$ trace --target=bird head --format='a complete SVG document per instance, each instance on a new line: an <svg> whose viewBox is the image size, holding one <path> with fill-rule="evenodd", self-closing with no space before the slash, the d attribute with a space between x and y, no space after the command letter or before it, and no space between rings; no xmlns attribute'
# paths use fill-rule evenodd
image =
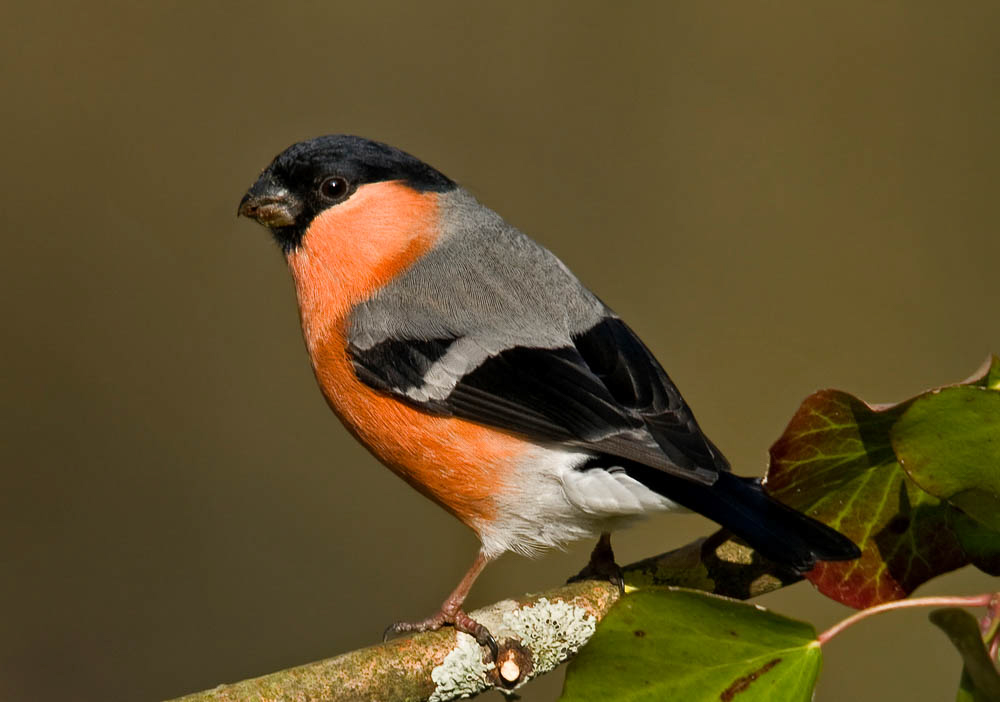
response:
<svg viewBox="0 0 1000 702"><path fill-rule="evenodd" d="M457 187L450 179L418 159L398 149L376 141L350 135L327 135L294 144L276 157L244 195L239 205L238 215L254 219L269 229L284 252L288 254L299 248L307 231L318 216L349 201L360 191L373 184L394 182L421 193L441 193Z"/></svg>

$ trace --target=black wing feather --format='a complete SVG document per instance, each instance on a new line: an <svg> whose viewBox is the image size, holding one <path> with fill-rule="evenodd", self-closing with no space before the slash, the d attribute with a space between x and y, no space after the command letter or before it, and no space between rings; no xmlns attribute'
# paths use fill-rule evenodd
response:
<svg viewBox="0 0 1000 702"><path fill-rule="evenodd" d="M723 456L700 431L694 417L665 372L633 332L617 318L606 318L591 329L572 338L573 345L555 349L515 347L493 356L462 378L444 399L418 402L405 391L422 385L423 375L456 339L424 341L390 340L367 350L349 349L359 377L369 385L429 411L459 417L544 441L586 448L593 456L580 469L615 467L659 493L722 524L767 557L804 573L819 560L855 559L860 552L848 538L767 496L757 480L732 475Z"/></svg>
<svg viewBox="0 0 1000 702"><path fill-rule="evenodd" d="M717 472L728 470L728 462L703 434L679 392L647 348L621 320L609 316L590 329L573 337L571 346L552 348L513 347L494 355L463 377L445 399L416 401L405 392L420 385L423 375L456 339L418 340L387 340L368 349L349 348L358 377L366 384L430 411L493 426L538 440L567 443L642 462L676 475L703 483L714 482Z"/></svg>

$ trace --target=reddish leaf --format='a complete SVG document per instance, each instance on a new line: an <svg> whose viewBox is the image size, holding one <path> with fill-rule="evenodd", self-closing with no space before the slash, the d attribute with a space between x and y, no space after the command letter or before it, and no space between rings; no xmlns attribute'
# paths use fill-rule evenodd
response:
<svg viewBox="0 0 1000 702"><path fill-rule="evenodd" d="M954 507L925 492L905 474L898 463L890 438L890 430L916 398L896 405L875 408L846 393L828 389L806 398L782 435L771 449L771 460L765 484L769 492L790 505L838 529L861 546L863 556L855 561L818 564L806 577L825 594L856 609L904 597L932 577L972 563L991 573L1000 569L1000 535L985 530ZM1000 378L1000 361L996 359L964 384L991 388Z"/></svg>

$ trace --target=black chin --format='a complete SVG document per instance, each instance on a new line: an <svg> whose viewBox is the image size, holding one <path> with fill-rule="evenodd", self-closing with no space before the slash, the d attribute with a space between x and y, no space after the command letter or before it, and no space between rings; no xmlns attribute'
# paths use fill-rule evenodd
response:
<svg viewBox="0 0 1000 702"><path fill-rule="evenodd" d="M297 250L300 246L305 232L304 228L298 225L291 225L282 227L270 227L269 229L274 239L286 256Z"/></svg>

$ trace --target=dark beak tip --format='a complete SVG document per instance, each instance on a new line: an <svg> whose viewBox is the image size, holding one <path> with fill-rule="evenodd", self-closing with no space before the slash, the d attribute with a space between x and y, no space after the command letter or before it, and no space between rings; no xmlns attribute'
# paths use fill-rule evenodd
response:
<svg viewBox="0 0 1000 702"><path fill-rule="evenodd" d="M236 216L238 217L242 216L249 217L253 214L254 207L250 205L250 200L251 198L250 193L246 193L241 199L237 209Z"/></svg>
<svg viewBox="0 0 1000 702"><path fill-rule="evenodd" d="M249 218L270 229L293 225L304 207L302 201L270 176L262 176L245 194L240 201L236 215Z"/></svg>

